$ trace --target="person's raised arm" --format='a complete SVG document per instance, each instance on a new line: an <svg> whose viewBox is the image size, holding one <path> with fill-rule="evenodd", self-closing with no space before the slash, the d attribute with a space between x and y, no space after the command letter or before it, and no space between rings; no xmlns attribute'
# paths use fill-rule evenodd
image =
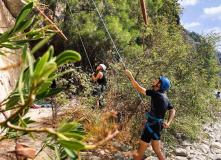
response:
<svg viewBox="0 0 221 160"><path fill-rule="evenodd" d="M167 123L163 123L163 127L166 128L168 128L173 119L175 115L175 111L176 112L174 108L169 110L169 115L168 122Z"/></svg>
<svg viewBox="0 0 221 160"><path fill-rule="evenodd" d="M95 78L94 74L96 73L94 73L92 74L92 78L94 82L97 82L97 80L102 78L103 75L100 71Z"/></svg>
<svg viewBox="0 0 221 160"><path fill-rule="evenodd" d="M135 80L133 76L129 70L125 70L126 74L130 79L134 88L138 91L145 95L146 95L146 89L140 86Z"/></svg>

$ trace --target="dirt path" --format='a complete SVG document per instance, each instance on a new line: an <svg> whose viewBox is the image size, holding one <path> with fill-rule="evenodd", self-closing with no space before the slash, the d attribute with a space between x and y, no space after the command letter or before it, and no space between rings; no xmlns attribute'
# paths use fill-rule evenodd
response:
<svg viewBox="0 0 221 160"><path fill-rule="evenodd" d="M31 119L36 121L37 122L33 124L32 123L31 128L35 128L50 127L50 122L52 114L52 109L50 108L41 108L39 109L30 109L30 110L25 117L31 117ZM9 140L8 139L0 142L0 160L16 160L15 156L16 155L12 154L6 152L9 151L14 150L15 144L15 140ZM41 141L45 138L46 134L42 133L34 133L34 135L36 139L36 141L35 141L28 136L30 135L26 135L21 138L19 138L18 143L31 147L35 148L37 151L38 152L40 150L41 146ZM51 151L49 150L45 150L46 152L41 152L34 160L42 160L43 158L47 159L47 154L46 154L47 151L50 155L51 153Z"/></svg>

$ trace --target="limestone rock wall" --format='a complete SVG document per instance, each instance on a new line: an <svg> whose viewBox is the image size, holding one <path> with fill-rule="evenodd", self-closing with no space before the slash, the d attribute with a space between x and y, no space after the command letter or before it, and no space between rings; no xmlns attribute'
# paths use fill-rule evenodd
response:
<svg viewBox="0 0 221 160"><path fill-rule="evenodd" d="M22 9L24 5L21 1L22 0L3 0L3 1L11 14L12 14L13 17L17 17L18 13L19 14L21 9Z"/></svg>
<svg viewBox="0 0 221 160"><path fill-rule="evenodd" d="M7 97L14 88L16 84L20 73L19 68L16 68L5 71L0 71L0 102ZM0 0L0 33L3 33L13 26L15 22L15 18L13 17L11 13L8 9L3 1L4 0ZM16 63L18 63L20 60L20 56L15 56L17 55L7 53L7 57L0 55L0 68L8 66L12 64L14 64L12 62ZM21 52L21 50L10 50L10 52L22 53ZM16 10L20 12L21 8L19 10L18 6ZM18 0L13 0L13 2L17 1ZM1 116L2 118L2 114L0 114ZM9 61L7 59L11 60Z"/></svg>

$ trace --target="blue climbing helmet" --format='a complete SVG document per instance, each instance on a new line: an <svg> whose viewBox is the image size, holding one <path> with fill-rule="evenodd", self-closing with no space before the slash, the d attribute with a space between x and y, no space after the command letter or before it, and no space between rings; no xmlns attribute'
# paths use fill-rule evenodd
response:
<svg viewBox="0 0 221 160"><path fill-rule="evenodd" d="M170 82L168 78L166 77L160 76L160 79L162 83L161 86L162 91L166 91L170 86Z"/></svg>

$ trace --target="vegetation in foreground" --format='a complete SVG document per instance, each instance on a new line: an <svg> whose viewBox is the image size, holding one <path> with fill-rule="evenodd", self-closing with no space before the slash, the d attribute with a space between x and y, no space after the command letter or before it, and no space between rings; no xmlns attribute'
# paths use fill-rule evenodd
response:
<svg viewBox="0 0 221 160"><path fill-rule="evenodd" d="M77 64L81 69L70 63L65 67L71 68L71 73L67 74L60 79L60 83L70 85L73 94L80 94L83 98L84 105L81 111L90 120L91 124L83 123L83 127L88 131L90 136L94 133L99 133L95 141L97 145L89 146L81 142L87 142L86 133L82 131L82 125L76 122L67 123L62 123L56 131L48 130L41 130L49 133L46 142L50 140L51 144L45 143L45 147L47 146L56 151L56 156L65 158L68 156L74 159L78 158L77 151L84 149L91 149L101 144L105 145L102 138L108 135L109 131L112 131L112 136L116 135L116 123L120 132L116 138L120 142L127 144L136 146L139 139L142 127L145 121L144 112L139 99L126 78L125 79L124 69L109 40L93 6L88 0L87 3L81 3L77 0L69 1L69 4L59 1L51 0L50 4L54 10L60 4L64 9L64 18L56 17L59 22L63 20L61 28L69 40L67 41L58 40L56 36L51 41L52 44L58 44L51 48L41 57L36 62L32 62L30 57L44 44L49 41L53 32L46 30L39 35L39 30L30 30L27 40L15 42L12 37L15 33L23 30L30 26L34 19L25 20L17 17L17 25L9 31L1 36L1 47L7 47L12 49L16 45L24 50L22 56L23 61L30 65L28 69L21 65L21 75L16 89L5 102L6 104L6 110L13 109L18 109L18 112L6 121L1 123L4 128L10 128L8 133L14 135L12 138L16 138L15 133L18 130L22 131L20 136L28 132L32 138L33 136L30 132L37 131L26 128L28 123L33 123L30 119L22 120L19 116L16 123L11 122L18 114L23 115L22 110L29 106L34 100L47 97L57 93L63 89L48 89L54 79L61 75L59 72L55 73L59 66L67 62L67 56L74 62L80 59L76 52L68 51L64 52L56 58L52 58L54 51L57 56L62 50L75 50L81 53L83 61ZM168 130L167 143L174 146L178 145L178 138L194 141L198 139L201 125L211 120L215 119L217 111L220 111L219 104L215 99L213 93L214 88L219 88L219 75L220 69L214 54L216 44L220 36L212 33L201 37L196 41L192 40L179 24L177 17L180 11L179 5L176 1L166 0L158 4L148 2L148 24L144 26L137 2L133 1L105 1L97 1L99 8L112 35L128 68L136 75L136 80L146 88L151 88L152 80L162 75L169 77L171 81L172 85L170 89L167 93L177 111L176 118L172 125ZM104 111L91 111L90 107L93 103L93 97L91 97L91 90L90 75L83 71L89 71L89 64L77 33L77 29L74 25L73 19L80 27L80 34L81 34L92 65L102 62L108 65L108 79L107 90L105 97L105 110L114 110L118 112L118 119L108 119L116 114L109 114L103 119ZM37 44L29 53L26 43L41 38L46 38ZM30 12L31 4L29 4L29 8L23 9L23 13ZM50 70L46 68L40 68L41 65L49 66ZM150 103L146 97L143 97L147 103ZM60 71L67 70L64 66ZM101 123L105 121L108 123Z"/></svg>

